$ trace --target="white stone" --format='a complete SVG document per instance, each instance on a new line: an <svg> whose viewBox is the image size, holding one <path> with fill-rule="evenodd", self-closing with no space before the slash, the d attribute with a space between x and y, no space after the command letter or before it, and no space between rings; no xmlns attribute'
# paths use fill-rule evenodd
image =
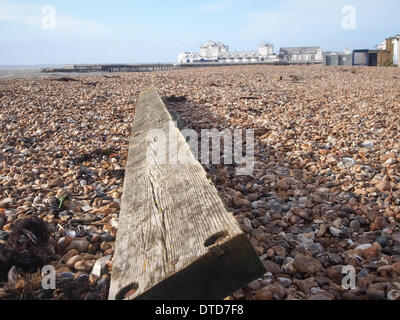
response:
<svg viewBox="0 0 400 320"><path fill-rule="evenodd" d="M331 234L335 237L339 237L343 232L340 230L332 226L330 226L329 230Z"/></svg>
<svg viewBox="0 0 400 320"><path fill-rule="evenodd" d="M342 161L343 165L347 167L351 167L355 165L356 163L356 161L354 159L350 158L343 158Z"/></svg>
<svg viewBox="0 0 400 320"><path fill-rule="evenodd" d="M88 211L92 210L92 207L88 205L85 206L81 208L84 212L90 212Z"/></svg>
<svg viewBox="0 0 400 320"><path fill-rule="evenodd" d="M392 165L396 163L397 162L396 159L391 158L389 159L384 163L387 165Z"/></svg>
<svg viewBox="0 0 400 320"><path fill-rule="evenodd" d="M374 146L374 142L370 141L366 141L361 145L365 148L373 148Z"/></svg>
<svg viewBox="0 0 400 320"><path fill-rule="evenodd" d="M357 247L356 246L356 250L365 250L373 246L371 245L373 244L363 244L361 245Z"/></svg>
<svg viewBox="0 0 400 320"><path fill-rule="evenodd" d="M91 274L95 275L95 276L99 277L101 276L105 266L106 266L106 263L111 260L112 256L113 255L110 255L106 256L97 260L94 265L92 269Z"/></svg>

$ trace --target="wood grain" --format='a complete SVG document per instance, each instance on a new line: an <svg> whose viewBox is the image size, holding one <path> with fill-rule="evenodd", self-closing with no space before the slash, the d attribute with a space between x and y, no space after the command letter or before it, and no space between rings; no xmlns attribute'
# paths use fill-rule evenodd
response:
<svg viewBox="0 0 400 320"><path fill-rule="evenodd" d="M132 130L116 244L109 299L150 299L154 300L197 299L222 299L266 272L245 234L241 231L235 218L227 211L212 182L208 179L202 166L193 156L185 139L173 123L170 115L153 86L140 95ZM149 139L149 132L154 129L160 129L167 134L172 132L175 136L178 150L184 150L185 164L161 163L159 157L162 152L162 148L155 146L156 141ZM166 150L167 155L171 154L168 146Z"/></svg>

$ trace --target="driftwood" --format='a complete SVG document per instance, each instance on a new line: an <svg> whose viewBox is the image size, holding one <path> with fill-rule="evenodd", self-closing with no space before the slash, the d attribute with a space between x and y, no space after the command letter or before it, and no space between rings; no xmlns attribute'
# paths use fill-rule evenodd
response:
<svg viewBox="0 0 400 320"><path fill-rule="evenodd" d="M241 231L235 218L226 209L215 187L207 177L203 168L193 155L184 137L174 124L170 115L153 86L140 95L132 130L119 222L113 266L109 299L191 300L196 299L223 299L266 272L245 234ZM160 129L168 134L172 124L172 132L176 135L179 150L183 150L188 164L162 164L157 161L161 149L154 148L148 138L149 130Z"/></svg>

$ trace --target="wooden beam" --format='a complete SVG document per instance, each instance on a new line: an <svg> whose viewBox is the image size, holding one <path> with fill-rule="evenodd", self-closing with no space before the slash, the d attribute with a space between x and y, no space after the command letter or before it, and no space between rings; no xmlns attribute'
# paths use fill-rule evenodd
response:
<svg viewBox="0 0 400 320"><path fill-rule="evenodd" d="M140 95L132 128L119 223L109 296L110 299L192 300L197 299L223 299L253 280L263 275L266 271L246 236L241 230L234 216L227 211L215 187L207 177L206 172L191 152L186 140L176 126L154 87L152 87ZM148 133L153 129L160 129L167 135L173 133L179 150L183 150L184 164L160 163L159 158L162 153L162 145L149 138ZM168 146L165 153L171 154Z"/></svg>

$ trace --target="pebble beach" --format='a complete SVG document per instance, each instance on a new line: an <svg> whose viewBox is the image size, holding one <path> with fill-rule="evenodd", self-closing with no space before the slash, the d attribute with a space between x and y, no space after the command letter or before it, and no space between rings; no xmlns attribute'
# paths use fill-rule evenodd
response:
<svg viewBox="0 0 400 320"><path fill-rule="evenodd" d="M232 300L400 300L400 92L400 68L297 66L235 66L142 73L122 73L0 78L0 299L107 300L129 142L138 96L151 85L155 85L167 108L178 114L184 126L195 130L237 128L255 130L255 166L252 176L234 176L234 166L212 165L204 166L229 211L233 213L267 270L265 275L226 298ZM55 266L57 283L55 290L43 290L40 269L45 265ZM349 290L342 287L343 266L353 266L356 271L356 288Z"/></svg>

